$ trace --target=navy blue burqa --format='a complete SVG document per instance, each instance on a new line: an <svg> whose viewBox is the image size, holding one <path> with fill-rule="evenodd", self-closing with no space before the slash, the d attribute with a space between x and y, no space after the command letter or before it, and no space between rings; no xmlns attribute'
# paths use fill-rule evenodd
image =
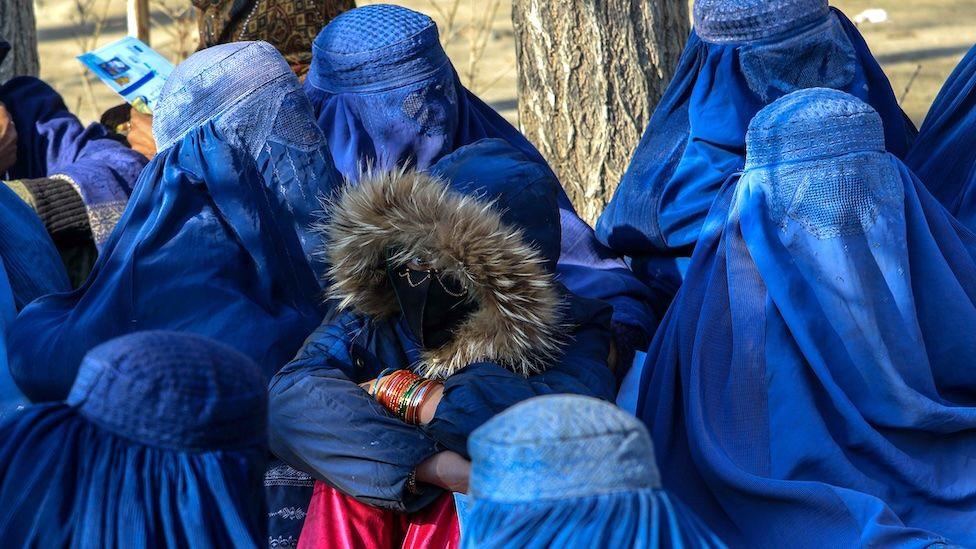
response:
<svg viewBox="0 0 976 549"><path fill-rule="evenodd" d="M976 545L976 478L971 473L976 450L976 331L976 237L954 220L901 161L886 151L881 117L864 102L836 90L815 89L796 92L766 107L750 125L745 173L727 182L706 221L682 289L649 351L638 412L651 430L665 487L686 502L731 545L753 547L924 547L948 540L966 546Z"/></svg>
<svg viewBox="0 0 976 549"><path fill-rule="evenodd" d="M45 297L28 306L14 322L9 335L11 370L22 390L34 401L64 399L84 354L99 343L136 330L169 329L206 335L227 344L256 361L269 377L288 361L320 321L320 263L312 256L318 241L308 228L321 195L330 192L338 179L306 99L288 65L270 45L263 43L235 43L200 51L178 67L168 80L154 118L154 132L161 150L141 176L136 191L86 283L74 292Z"/></svg>
<svg viewBox="0 0 976 549"><path fill-rule="evenodd" d="M870 104L884 119L887 150L901 158L906 154L916 130L899 107L889 82L853 24L839 11L829 9L827 0L697 0L694 7L695 25L673 79L657 107L615 195L597 223L597 237L616 252L633 257L636 272L643 260L656 254L690 256L710 206L726 178L744 167L746 125L760 109L793 90L823 86L849 92Z"/></svg>
<svg viewBox="0 0 976 549"><path fill-rule="evenodd" d="M66 403L38 404L19 411L0 425L0 537L5 547L140 548L175 547L263 547L267 519L261 487L266 459L266 422L267 400L264 376L258 366L232 349L200 337L168 332L142 332L107 342L88 354Z"/></svg>
<svg viewBox="0 0 976 549"><path fill-rule="evenodd" d="M462 85L441 44L435 23L425 15L394 5L371 5L347 11L328 24L314 41L312 65L304 85L339 170L348 179L357 182L366 164L385 170L407 164L423 171L457 149L485 138L500 138L523 154L528 162L549 166L537 150L517 129ZM615 329L626 327L650 336L672 295L674 284L663 277L650 278L646 287L633 275L621 259L597 241L592 228L577 215L564 189L558 188L562 239L558 273L563 284L580 296L608 301L614 308ZM618 337L618 347L631 347Z"/></svg>
<svg viewBox="0 0 976 549"><path fill-rule="evenodd" d="M932 105L922 125L918 137L906 159L906 163L926 185L933 195L955 216L970 229L976 231L976 149L973 145L976 138L976 47L965 56L950 76Z"/></svg>

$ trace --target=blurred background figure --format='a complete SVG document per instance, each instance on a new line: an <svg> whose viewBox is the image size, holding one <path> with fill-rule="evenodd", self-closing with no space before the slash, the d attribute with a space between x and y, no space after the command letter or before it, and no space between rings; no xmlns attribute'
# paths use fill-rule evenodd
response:
<svg viewBox="0 0 976 549"><path fill-rule="evenodd" d="M272 44L284 57L300 80L304 80L312 59L312 44L319 31L340 13L355 7L355 0L190 0L198 10L197 19L199 30L199 49L221 44L239 41L263 41Z"/></svg>
<svg viewBox="0 0 976 549"><path fill-rule="evenodd" d="M651 440L642 422L605 401L581 396L555 395L536 397L507 409L474 432L470 439L471 469L469 514L462 523L462 547L473 549L573 547L645 548L719 548L725 545L680 502L662 489Z"/></svg>
<svg viewBox="0 0 976 549"><path fill-rule="evenodd" d="M0 536L9 547L145 548L168 547L263 547L267 518L261 485L267 457L266 440L267 393L264 375L255 363L227 346L196 336L166 332L140 332L105 343L88 354L66 402L35 405L19 411L0 424Z"/></svg>

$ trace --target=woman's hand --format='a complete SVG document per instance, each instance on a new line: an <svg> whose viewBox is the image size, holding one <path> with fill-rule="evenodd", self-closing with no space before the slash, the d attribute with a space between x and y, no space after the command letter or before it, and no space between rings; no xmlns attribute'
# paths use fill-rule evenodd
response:
<svg viewBox="0 0 976 549"><path fill-rule="evenodd" d="M451 451L443 451L427 459L416 468L416 480L420 483L430 484L454 492L467 493L470 476L471 463L459 454Z"/></svg>
<svg viewBox="0 0 976 549"><path fill-rule="evenodd" d="M0 175L7 171L16 163L18 134L14 123L10 114L4 105L0 102Z"/></svg>
<svg viewBox="0 0 976 549"><path fill-rule="evenodd" d="M152 132L152 116L141 113L134 108L130 108L130 128L127 137L127 139L132 149L144 155L147 159L151 160L157 154L156 144Z"/></svg>
<svg viewBox="0 0 976 549"><path fill-rule="evenodd" d="M444 389L443 384L438 384L431 388L420 407L419 414L419 420L422 425L427 425L433 420L438 406L443 397Z"/></svg>
<svg viewBox="0 0 976 549"><path fill-rule="evenodd" d="M359 384L359 386L369 394L372 395L373 393L373 388L376 382L376 379L375 379Z"/></svg>

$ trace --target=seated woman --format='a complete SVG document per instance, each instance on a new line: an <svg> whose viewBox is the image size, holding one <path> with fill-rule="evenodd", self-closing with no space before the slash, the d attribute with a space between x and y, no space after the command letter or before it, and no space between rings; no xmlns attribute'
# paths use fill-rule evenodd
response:
<svg viewBox="0 0 976 549"><path fill-rule="evenodd" d="M862 100L835 90L811 89L790 94L761 111L749 126L745 171L712 208L680 293L649 353L639 413L652 432L665 488L685 502L730 544L745 547L930 547L950 542L965 546L976 545L976 479L970 471L976 453L976 331L976 237L953 219L894 154L888 153L882 117Z"/></svg>
<svg viewBox="0 0 976 549"><path fill-rule="evenodd" d="M101 247L121 216L136 180L146 163L145 157L112 138L105 127L95 123L86 128L68 110L59 94L41 80L31 77L16 77L0 86L0 130L5 144L9 135L13 156L6 154L10 147L0 147L0 175L9 187L37 211L69 268L74 285L82 283L97 255L96 246ZM0 38L0 64L9 50L9 45Z"/></svg>
<svg viewBox="0 0 976 549"><path fill-rule="evenodd" d="M312 256L317 241L310 228L320 195L330 193L339 183L322 136L311 115L310 106L289 66L270 45L258 42L242 42L206 49L192 56L174 70L163 89L154 120L156 136L162 150L143 173L124 216L100 256L91 277L76 291L41 298L24 309L12 325L8 339L12 374L23 391L34 401L64 399L85 353L102 342L140 329L176 329L208 336L231 346L258 363L269 378L291 358L323 318L317 275L322 275L322 262Z"/></svg>
<svg viewBox="0 0 976 549"><path fill-rule="evenodd" d="M474 549L535 548L668 548L672 547L719 548L725 545L681 503L662 490L652 442L641 421L602 400L570 395L552 395L533 398L502 412L473 433L468 444L471 456L470 509L464 525L463 547Z"/></svg>
<svg viewBox="0 0 976 549"><path fill-rule="evenodd" d="M0 537L8 547L150 548L157 547L259 547L268 521L260 489L266 458L266 422L267 402L265 376L251 360L228 347L197 336L167 332L142 332L113 340L94 349L86 357L66 403L38 404L19 411L0 425Z"/></svg>
<svg viewBox="0 0 976 549"><path fill-rule="evenodd" d="M463 86L440 43L436 25L429 17L402 7L390 5L370 5L344 12L324 28L314 42L312 65L304 85L339 170L348 180L357 181L363 168L392 169L406 165L425 171L450 152L483 138L501 138L531 161L549 167L541 155L520 132ZM624 262L598 243L591 229L576 213L562 187L557 188L562 238L557 273L562 283L579 296L607 301L614 307L613 323L621 373L629 367L635 350L644 350L671 298L675 285L664 276L652 278L645 287L630 271Z"/></svg>
<svg viewBox="0 0 976 549"><path fill-rule="evenodd" d="M488 139L457 149L431 169L441 176L409 170L371 173L339 193L324 229L332 296L338 303L339 316L325 322L271 384L271 446L280 458L318 479L299 546L330 546L340 539L355 546L455 546L458 530L449 491L467 491L466 445L470 432L513 403L541 394L567 392L612 399L616 384L607 363L610 351L609 306L569 294L553 277L560 246L558 187L545 166L525 162L521 152L502 140Z"/></svg>
<svg viewBox="0 0 976 549"><path fill-rule="evenodd" d="M597 223L598 239L618 253L630 257L636 273L645 259L663 255L689 257L698 241L707 214L724 182L743 168L747 125L761 108L797 89L824 87L845 91L869 103L883 117L886 149L901 158L907 153L916 130L899 106L889 82L854 25L841 12L828 6L828 0L696 0L694 4L694 27L672 81L658 105L616 193Z"/></svg>
<svg viewBox="0 0 976 549"><path fill-rule="evenodd" d="M971 230L976 231L976 156L976 149L973 145L976 134L976 47L974 47L959 64L942 88L925 118L918 136L906 160L906 164L913 170L936 198L961 222Z"/></svg>
<svg viewBox="0 0 976 549"><path fill-rule="evenodd" d="M355 7L355 0L332 0L316 1L294 0L192 0L199 29L199 48L203 49L226 43L245 41L264 41L273 45L286 60L300 81L304 80L311 62L312 43L319 30L341 12ZM151 131L152 117L124 104L111 109L102 115L103 123L109 118L113 123L110 127L120 125L126 129L126 137L132 147L151 159L157 152L157 147Z"/></svg>

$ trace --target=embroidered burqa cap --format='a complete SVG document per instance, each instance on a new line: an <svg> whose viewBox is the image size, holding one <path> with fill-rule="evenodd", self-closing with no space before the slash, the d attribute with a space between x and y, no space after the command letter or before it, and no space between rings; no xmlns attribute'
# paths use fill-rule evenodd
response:
<svg viewBox="0 0 976 549"><path fill-rule="evenodd" d="M708 42L721 43L749 42L779 36L792 29L798 29L824 19L829 15L828 0L696 0L693 7L694 25L699 37Z"/></svg>
<svg viewBox="0 0 976 549"><path fill-rule="evenodd" d="M149 445L182 449L219 449L263 444L266 436L267 399L264 377L255 363L231 347L199 336L162 331L139 332L112 340L95 348L85 357L67 400L82 416L114 434Z"/></svg>
<svg viewBox="0 0 976 549"><path fill-rule="evenodd" d="M720 547L724 546L683 504L661 490L652 441L641 421L603 400L575 395L548 395L527 400L502 412L474 432L467 443L472 462L469 497L473 500L462 540L465 547Z"/></svg>
<svg viewBox="0 0 976 549"><path fill-rule="evenodd" d="M267 522L262 483L267 457L267 401L265 377L256 363L227 346L196 335L162 331L133 333L107 342L88 352L66 403L35 404L13 414L0 427L0 536L12 547L40 547L255 547L264 544Z"/></svg>

